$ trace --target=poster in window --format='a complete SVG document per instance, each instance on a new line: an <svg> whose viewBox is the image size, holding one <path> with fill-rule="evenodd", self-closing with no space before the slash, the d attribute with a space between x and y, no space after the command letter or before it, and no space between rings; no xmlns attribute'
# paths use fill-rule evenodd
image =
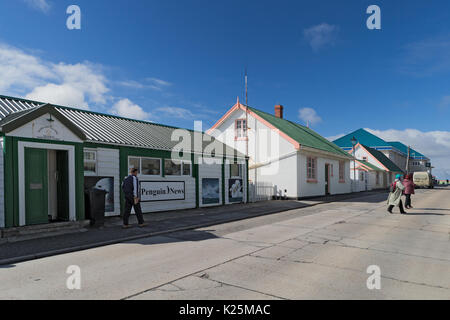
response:
<svg viewBox="0 0 450 320"><path fill-rule="evenodd" d="M105 198L105 212L114 212L114 177L102 177L86 176L84 181L84 185L85 189L95 188L98 189L103 190L107 192Z"/></svg>
<svg viewBox="0 0 450 320"><path fill-rule="evenodd" d="M220 202L220 196L219 179L217 178L203 178L202 181L202 203L205 204L219 204Z"/></svg>
<svg viewBox="0 0 450 320"><path fill-rule="evenodd" d="M243 200L243 180L241 179L235 179L231 178L233 179L229 179L229 185L228 183L229 189L229 202L242 202Z"/></svg>

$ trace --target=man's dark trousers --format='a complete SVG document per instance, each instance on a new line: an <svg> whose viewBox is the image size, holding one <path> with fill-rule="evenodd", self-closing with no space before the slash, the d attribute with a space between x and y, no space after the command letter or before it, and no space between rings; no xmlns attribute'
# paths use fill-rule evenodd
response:
<svg viewBox="0 0 450 320"><path fill-rule="evenodd" d="M143 216L140 203L139 201L136 205L134 202L134 198L133 195L127 195L126 193L125 198L125 211L123 217L123 223L124 225L128 225L129 215L130 217L132 207L134 207L134 210L139 224L143 224L144 222Z"/></svg>

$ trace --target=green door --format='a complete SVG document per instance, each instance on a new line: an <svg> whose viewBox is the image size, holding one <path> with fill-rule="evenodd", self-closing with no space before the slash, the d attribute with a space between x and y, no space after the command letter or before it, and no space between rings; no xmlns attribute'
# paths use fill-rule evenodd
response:
<svg viewBox="0 0 450 320"><path fill-rule="evenodd" d="M58 220L69 221L69 181L68 158L68 151L56 151L57 181L57 200Z"/></svg>
<svg viewBox="0 0 450 320"><path fill-rule="evenodd" d="M47 158L47 150L31 148L25 148L25 197L26 225L48 223L48 181Z"/></svg>

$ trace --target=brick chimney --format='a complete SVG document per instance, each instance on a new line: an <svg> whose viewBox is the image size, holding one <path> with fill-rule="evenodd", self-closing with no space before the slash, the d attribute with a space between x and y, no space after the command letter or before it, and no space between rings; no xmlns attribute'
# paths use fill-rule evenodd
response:
<svg viewBox="0 0 450 320"><path fill-rule="evenodd" d="M283 118L283 106L281 105L275 105L275 116L279 118Z"/></svg>

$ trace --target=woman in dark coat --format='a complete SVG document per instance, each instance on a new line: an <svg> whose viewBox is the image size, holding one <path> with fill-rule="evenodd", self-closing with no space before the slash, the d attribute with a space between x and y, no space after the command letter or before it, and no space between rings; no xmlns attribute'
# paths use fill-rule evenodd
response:
<svg viewBox="0 0 450 320"><path fill-rule="evenodd" d="M415 190L413 181L412 180L412 174L408 174L404 176L403 185L405 186L405 190L404 188L403 192L406 198L405 205L406 208L408 209L413 208L411 205L411 195L414 194L415 194Z"/></svg>

